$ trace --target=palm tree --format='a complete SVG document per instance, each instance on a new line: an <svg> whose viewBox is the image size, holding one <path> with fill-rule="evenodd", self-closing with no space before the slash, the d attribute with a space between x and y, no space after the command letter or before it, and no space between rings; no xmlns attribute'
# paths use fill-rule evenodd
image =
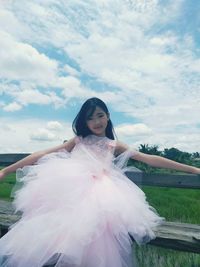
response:
<svg viewBox="0 0 200 267"><path fill-rule="evenodd" d="M162 153L162 152L158 150L158 146L156 145L150 146L147 144L140 144L139 151L143 153L157 155L161 155Z"/></svg>

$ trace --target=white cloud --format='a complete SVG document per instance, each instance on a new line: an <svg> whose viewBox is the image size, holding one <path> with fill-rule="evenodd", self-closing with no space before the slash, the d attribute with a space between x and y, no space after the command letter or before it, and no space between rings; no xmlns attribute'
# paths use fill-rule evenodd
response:
<svg viewBox="0 0 200 267"><path fill-rule="evenodd" d="M0 41L1 45L0 54L1 59L0 63L1 73L0 72L1 78L13 80L17 80L32 81L36 82L41 85L46 86L51 82L53 82L55 78L58 66L56 61L48 58L47 56L38 52L35 48L28 44L17 41L12 36L7 33L0 31Z"/></svg>
<svg viewBox="0 0 200 267"><path fill-rule="evenodd" d="M140 123L136 123L138 124L126 124L118 125L116 128L117 135L118 134L128 136L138 135L142 136L144 135L148 135L152 133L152 131L147 125Z"/></svg>
<svg viewBox="0 0 200 267"><path fill-rule="evenodd" d="M0 29L2 29L14 37L18 39L18 38L22 39L25 37L29 36L30 32L30 30L29 25L25 24L18 19L13 12L13 10L14 9L10 8L11 1L1 1L0 16Z"/></svg>
<svg viewBox="0 0 200 267"><path fill-rule="evenodd" d="M170 33L165 33L165 35L161 36L163 35L158 36L154 36L150 39L150 43L153 45L155 45L165 49L167 45L168 49L170 47L176 47L177 41L177 40L176 36L172 33L168 32Z"/></svg>
<svg viewBox="0 0 200 267"><path fill-rule="evenodd" d="M1 132L0 130L1 149L0 153L19 153L21 152L26 153L38 151L53 147L63 143L64 140L72 138L73 136L70 123L62 122L56 122L62 126L59 131L50 130L43 125L51 125L51 121L47 121L38 119L13 119L8 117L5 119L0 117L0 126Z"/></svg>
<svg viewBox="0 0 200 267"><path fill-rule="evenodd" d="M12 112L20 110L22 107L22 106L15 102L9 104L4 106L3 109L5 111Z"/></svg>
<svg viewBox="0 0 200 267"><path fill-rule="evenodd" d="M56 135L52 133L46 129L42 128L39 129L35 132L30 135L31 140L42 141L52 141L56 140Z"/></svg>
<svg viewBox="0 0 200 267"><path fill-rule="evenodd" d="M74 93L74 91L79 90L81 86L80 81L80 80L74 77L70 76L66 77L60 77L58 81L58 86L62 87L63 88L63 92L65 92L65 90L66 90L73 95Z"/></svg>
<svg viewBox="0 0 200 267"><path fill-rule="evenodd" d="M62 94L64 97L66 101L66 102L71 100L70 99L74 97L79 98L91 97L94 93L93 91L83 86L82 85L80 81L80 80L75 77L71 76L67 76L69 77L59 77L57 83L57 87L58 85L61 89Z"/></svg>
<svg viewBox="0 0 200 267"><path fill-rule="evenodd" d="M22 92L18 92L16 95L17 100L24 105L31 104L29 103L45 104L43 105L51 103L51 100L49 96L44 94L43 94L37 90L23 90Z"/></svg>
<svg viewBox="0 0 200 267"><path fill-rule="evenodd" d="M67 65L66 64L63 68L64 71L68 74L72 76L79 76L80 74L76 69L71 67L72 66Z"/></svg>
<svg viewBox="0 0 200 267"><path fill-rule="evenodd" d="M3 84L2 82L2 88L1 86L0 90L2 90L2 93L6 94L14 100L15 105L14 107L20 107L27 106L30 104L44 105L48 105L52 104L57 108L65 105L65 99L62 98L57 95L56 92L48 90L40 91L37 89L35 84L30 82L22 82L18 85L12 84ZM7 103L8 108L4 108L5 111L9 111L11 104L11 107L13 107L13 103ZM5 102L4 105L5 107Z"/></svg>
<svg viewBox="0 0 200 267"><path fill-rule="evenodd" d="M63 127L61 123L57 121L49 121L47 124L47 129L55 131L60 131Z"/></svg>
<svg viewBox="0 0 200 267"><path fill-rule="evenodd" d="M1 52L2 58L0 65L2 76L6 81L0 89L2 93L12 97L11 103L2 102L1 107L17 108L17 105L27 106L32 103L42 105L48 105L53 103L56 107L62 106L75 97L81 99L97 95L112 106L114 110L120 111L140 121L152 130L151 134L141 136L137 135L129 142L151 142L171 146L175 144L184 147L183 141L179 140L180 136L184 136L191 144L190 149L195 149L199 144L197 123L199 123L200 105L200 83L198 49L192 35L188 33L183 34L170 25L179 26L176 20L180 18L184 1L180 0L175 1L169 0L164 3L154 0L122 0L116 1L112 0L104 1L93 0L79 1L52 1L21 1L9 1L1 8L0 25L6 25L1 33ZM97 81L105 83L105 90L97 92L82 85L83 74L94 77ZM64 66L57 61L50 58L48 47L60 51L77 66L78 71L68 65L68 61ZM186 125L180 131L176 130L179 125ZM36 47L42 48L46 55L39 52ZM70 75L65 78L60 73ZM105 91L108 85L111 91ZM125 135L121 127L121 136ZM18 84L12 83L13 78ZM194 137L190 131L190 128L194 133Z"/></svg>

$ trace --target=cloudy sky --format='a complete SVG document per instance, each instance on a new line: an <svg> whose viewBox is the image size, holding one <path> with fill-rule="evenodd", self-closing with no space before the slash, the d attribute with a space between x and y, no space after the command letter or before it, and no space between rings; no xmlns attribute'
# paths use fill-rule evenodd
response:
<svg viewBox="0 0 200 267"><path fill-rule="evenodd" d="M157 145L162 149L166 147L175 147L182 150L191 152L200 151L200 1L193 0L62 0L0 0L0 153L11 152L32 152L59 144L72 137L71 123L81 105L87 98L95 96L100 97L108 104L113 122L119 139L136 148L141 144Z"/></svg>

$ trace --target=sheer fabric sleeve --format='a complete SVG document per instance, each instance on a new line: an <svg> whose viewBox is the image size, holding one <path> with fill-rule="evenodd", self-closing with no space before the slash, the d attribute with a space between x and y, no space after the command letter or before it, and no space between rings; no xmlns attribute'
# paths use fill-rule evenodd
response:
<svg viewBox="0 0 200 267"><path fill-rule="evenodd" d="M82 139L82 137L80 136L76 136L75 139L75 143L76 145L80 143Z"/></svg>
<svg viewBox="0 0 200 267"><path fill-rule="evenodd" d="M108 145L108 146L111 150L115 150L116 144L116 140L109 140Z"/></svg>

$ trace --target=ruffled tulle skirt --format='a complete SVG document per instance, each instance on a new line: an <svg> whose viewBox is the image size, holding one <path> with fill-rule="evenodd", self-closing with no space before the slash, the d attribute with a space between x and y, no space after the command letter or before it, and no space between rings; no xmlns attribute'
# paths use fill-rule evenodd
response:
<svg viewBox="0 0 200 267"><path fill-rule="evenodd" d="M18 171L18 182L23 183L23 187L15 192L14 207L22 212L22 218L15 224L11 228L7 234L0 239L0 246L1 266L8 267L38 267L55 262L57 267L65 266L90 267L132 267L132 241L130 235L139 244L147 242L155 237L153 230L163 220L147 202L143 191L132 182L116 167L104 168L95 167L93 162L77 154L72 154L65 152L57 152L44 157L35 165L26 167Z"/></svg>

